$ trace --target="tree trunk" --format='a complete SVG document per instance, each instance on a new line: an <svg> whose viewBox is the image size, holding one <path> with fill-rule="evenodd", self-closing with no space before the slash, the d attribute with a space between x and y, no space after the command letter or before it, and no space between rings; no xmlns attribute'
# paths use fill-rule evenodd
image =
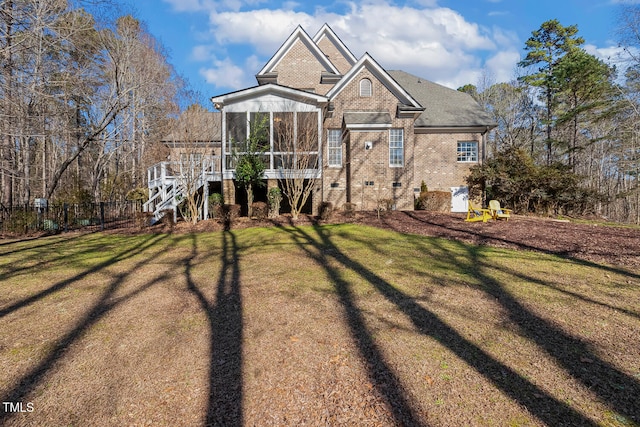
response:
<svg viewBox="0 0 640 427"><path fill-rule="evenodd" d="M252 208L254 196L252 186L251 184L250 184L246 186L247 202L247 214L248 218L252 217L253 212Z"/></svg>

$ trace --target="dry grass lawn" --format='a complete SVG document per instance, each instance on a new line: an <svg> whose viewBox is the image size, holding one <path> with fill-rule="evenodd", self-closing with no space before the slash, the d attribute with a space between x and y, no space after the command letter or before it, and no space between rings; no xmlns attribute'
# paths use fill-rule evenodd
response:
<svg viewBox="0 0 640 427"><path fill-rule="evenodd" d="M124 236L104 234L64 235L24 241L0 241L0 396L2 401L0 425L15 426L381 425L476 426L639 426L640 418L640 270L536 253L471 245L442 239L402 234L365 226L346 225L248 229L209 233Z"/></svg>

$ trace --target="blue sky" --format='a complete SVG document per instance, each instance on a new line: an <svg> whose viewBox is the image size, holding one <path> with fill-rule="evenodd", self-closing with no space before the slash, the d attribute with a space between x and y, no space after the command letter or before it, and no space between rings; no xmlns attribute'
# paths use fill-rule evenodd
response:
<svg viewBox="0 0 640 427"><path fill-rule="evenodd" d="M136 16L147 24L148 29L168 50L171 64L205 98L256 85L255 75L299 24L312 36L327 22L358 59L366 51L387 70L400 69L441 84L454 88L470 83L482 86L482 80L491 83L512 80L517 74L516 63L523 57L525 40L546 20L557 18L564 26L576 24L589 52L605 60L615 61L620 51L615 34L621 3L639 3L640 0L370 0L359 1L323 0L277 1L273 0L130 0Z"/></svg>

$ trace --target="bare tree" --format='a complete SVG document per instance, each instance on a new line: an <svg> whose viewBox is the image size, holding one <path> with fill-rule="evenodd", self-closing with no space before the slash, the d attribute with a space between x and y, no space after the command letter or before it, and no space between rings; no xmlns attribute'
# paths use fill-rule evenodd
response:
<svg viewBox="0 0 640 427"><path fill-rule="evenodd" d="M316 185L318 177L319 161L319 133L318 116L316 112L291 112L287 113L274 113L274 151L276 167L279 171L279 179L283 192L289 203L293 220L297 218L312 194Z"/></svg>
<svg viewBox="0 0 640 427"><path fill-rule="evenodd" d="M115 22L100 20L86 10L76 6L85 5L83 1L70 2L63 0L8 0L0 2L0 55L3 65L0 77L0 202L7 204L29 202L34 193L46 198L83 191L97 199L101 183L108 179L107 172L116 177L129 174L128 184L139 185L146 144L158 120L163 120L174 106L178 82L160 46L138 21L130 17L124 17ZM102 2L91 0L92 11Z"/></svg>
<svg viewBox="0 0 640 427"><path fill-rule="evenodd" d="M172 150L171 156L172 160L171 165L176 178L176 195L181 203L181 213L186 220L195 223L201 218L205 217L204 213L208 194L208 182L212 174L219 170L219 157L215 156L215 136L220 133L220 121L219 114L208 111L198 104L193 104L175 121L171 132L165 140Z"/></svg>

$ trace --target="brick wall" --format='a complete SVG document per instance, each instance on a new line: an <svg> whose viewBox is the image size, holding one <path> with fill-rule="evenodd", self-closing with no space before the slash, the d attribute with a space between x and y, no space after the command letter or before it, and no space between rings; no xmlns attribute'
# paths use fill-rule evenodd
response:
<svg viewBox="0 0 640 427"><path fill-rule="evenodd" d="M324 37L318 42L318 46L334 65L338 70L343 75L348 72L351 66L344 56L340 52L337 48L327 37Z"/></svg>
<svg viewBox="0 0 640 427"><path fill-rule="evenodd" d="M297 40L279 63L275 70L278 75L278 84L294 88L307 90L311 89L319 94L324 95L331 89L332 85L324 84L320 84L322 72L325 71L323 67L319 62L317 57L313 55L309 49L301 40Z"/></svg>
<svg viewBox="0 0 640 427"><path fill-rule="evenodd" d="M334 116L325 120L324 129L342 128L343 114L347 112L370 111L387 111L391 115L393 128L404 128L404 167L389 167L389 129L379 129L364 131L349 131L343 143L343 168L329 168L327 162L326 131L324 149L323 192L325 200L333 203L336 208L340 208L346 201L356 204L358 209L374 209L380 199L393 199L396 209L413 209L413 203L413 120L396 118L397 99L368 69L363 69L361 73L350 82L334 100ZM373 85L373 97L359 97L359 83L362 78L369 78ZM365 149L365 142L372 142L370 150ZM349 199L347 200L347 185L351 185Z"/></svg>
<svg viewBox="0 0 640 427"><path fill-rule="evenodd" d="M463 186L470 168L478 163L457 162L457 142L468 141L478 141L478 149L481 150L482 136L478 133L444 133L442 134L420 134L415 136L416 143L415 152L415 175L414 187L419 187L423 179L430 190L450 191L450 187ZM479 150L479 159L482 156Z"/></svg>

